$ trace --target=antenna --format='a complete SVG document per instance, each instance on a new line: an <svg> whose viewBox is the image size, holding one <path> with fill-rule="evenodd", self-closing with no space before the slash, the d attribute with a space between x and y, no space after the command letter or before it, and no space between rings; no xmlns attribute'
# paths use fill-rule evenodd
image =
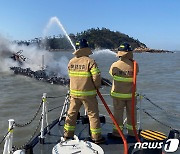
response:
<svg viewBox="0 0 180 154"><path fill-rule="evenodd" d="M44 55L42 55L42 70L46 69L44 67Z"/></svg>

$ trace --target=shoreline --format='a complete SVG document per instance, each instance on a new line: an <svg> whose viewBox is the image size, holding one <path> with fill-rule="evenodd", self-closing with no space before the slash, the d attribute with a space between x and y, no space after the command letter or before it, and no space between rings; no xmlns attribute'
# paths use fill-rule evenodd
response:
<svg viewBox="0 0 180 154"><path fill-rule="evenodd" d="M136 48L132 51L135 53L142 53L146 52L151 53L174 53L174 51L165 50L161 49L154 49L148 48L138 47L140 48Z"/></svg>
<svg viewBox="0 0 180 154"><path fill-rule="evenodd" d="M176 53L173 51L159 49L156 49L144 48L136 48L132 51L135 53ZM63 52L61 51L66 52L71 52L72 51L73 52L75 50L71 49L51 49L46 51L53 52ZM117 51L117 49L108 49L116 53ZM98 50L102 50L104 49L99 49L98 47ZM93 49L91 50L96 50L97 52L97 49Z"/></svg>

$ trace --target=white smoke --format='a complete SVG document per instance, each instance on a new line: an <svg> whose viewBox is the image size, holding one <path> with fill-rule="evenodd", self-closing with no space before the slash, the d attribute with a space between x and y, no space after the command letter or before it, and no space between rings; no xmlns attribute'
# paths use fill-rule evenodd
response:
<svg viewBox="0 0 180 154"><path fill-rule="evenodd" d="M22 68L29 68L34 71L41 70L43 66L43 68L47 68L48 73L53 72L54 72L59 76L65 76L68 74L67 71L68 58L64 56L59 59L55 58L57 59L55 60L53 53L50 52L45 50L40 49L35 46L28 46L22 45L20 46L16 44L14 44L9 41L1 36L0 37L0 72L8 72L10 71L9 67L19 66L18 62L10 58L12 55L12 54L17 52L21 50L23 50L23 52L21 53L26 59L23 63ZM44 65L43 63L44 61Z"/></svg>
<svg viewBox="0 0 180 154"><path fill-rule="evenodd" d="M68 63L69 61L67 57L63 56L61 57L59 57L61 58L57 60L59 61L56 61L53 59L50 60L49 58L49 65L47 65L46 72L47 70L47 74L48 72L50 76L54 74L55 76L68 77L68 68L67 70Z"/></svg>
<svg viewBox="0 0 180 154"><path fill-rule="evenodd" d="M16 63L9 57L12 56L13 52L13 45L9 45L12 43L8 42L10 41L4 38L0 35L0 72L8 72L10 71L9 68L10 67L13 65L13 66L17 66L17 63Z"/></svg>

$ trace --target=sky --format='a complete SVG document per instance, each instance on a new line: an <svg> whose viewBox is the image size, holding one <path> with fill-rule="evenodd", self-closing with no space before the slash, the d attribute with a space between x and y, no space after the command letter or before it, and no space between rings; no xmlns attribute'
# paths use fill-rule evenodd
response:
<svg viewBox="0 0 180 154"><path fill-rule="evenodd" d="M151 48L157 49L176 50L180 50L180 0L0 0L0 35L1 35L11 40L27 40L43 36L43 31L51 17L56 16L61 22L68 34L80 32L91 28L104 27L114 31L118 31L126 34L135 39L137 39ZM56 27L52 27L48 35L57 35L62 32Z"/></svg>

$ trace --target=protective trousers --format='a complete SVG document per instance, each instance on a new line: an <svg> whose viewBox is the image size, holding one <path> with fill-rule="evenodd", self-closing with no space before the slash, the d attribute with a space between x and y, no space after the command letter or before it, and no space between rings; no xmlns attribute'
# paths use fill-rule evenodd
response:
<svg viewBox="0 0 180 154"><path fill-rule="evenodd" d="M134 136L133 130L131 117L132 101L130 100L122 100L117 98L113 98L114 112L114 116L117 121L117 124L118 122L120 128L121 128L122 131L123 129L123 121L124 107L126 107L127 123L126 127L128 131L128 135ZM116 127L114 125L113 130L113 135L118 136L119 138L119 134ZM136 120L136 107L135 109L135 122ZM135 124L136 126L136 123Z"/></svg>
<svg viewBox="0 0 180 154"><path fill-rule="evenodd" d="M90 124L90 126L91 136L93 140L98 140L102 138L101 135L100 121L99 116L98 103L96 97L80 98L75 98L71 97L70 100L70 104L67 117L66 118L64 129L64 137L73 137L75 129L78 112L82 104L84 105L86 111L89 118Z"/></svg>

